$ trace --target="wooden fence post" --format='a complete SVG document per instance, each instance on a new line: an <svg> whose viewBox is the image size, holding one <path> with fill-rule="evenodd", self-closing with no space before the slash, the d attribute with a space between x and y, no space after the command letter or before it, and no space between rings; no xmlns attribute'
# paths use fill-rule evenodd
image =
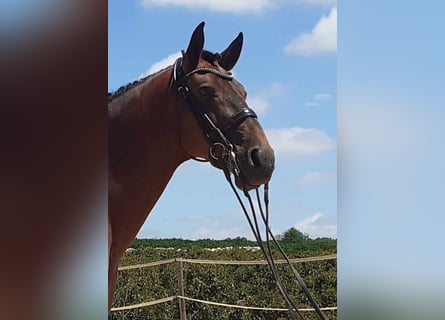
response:
<svg viewBox="0 0 445 320"><path fill-rule="evenodd" d="M178 258L176 259L177 263L177 267L178 289L178 295L183 296L184 296L184 287L183 266L183 262L182 258ZM185 300L182 298L178 298L180 320L187 320L186 313L186 309Z"/></svg>

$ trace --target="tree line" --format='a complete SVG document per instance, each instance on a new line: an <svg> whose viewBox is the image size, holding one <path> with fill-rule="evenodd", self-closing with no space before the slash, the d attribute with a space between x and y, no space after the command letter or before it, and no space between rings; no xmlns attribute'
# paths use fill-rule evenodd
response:
<svg viewBox="0 0 445 320"><path fill-rule="evenodd" d="M179 238L159 239L135 239L131 245L131 248L135 249L154 248L167 248L184 249L225 248L230 247L234 248L247 247L254 247L258 245L255 241L249 240L244 237L236 237L234 238L227 238L222 240L206 239L191 240ZM314 250L329 251L336 250L337 240L330 238L320 238L312 239L306 234L305 234L293 227L283 233L275 236L281 247L285 250L293 251L297 250L310 251Z"/></svg>

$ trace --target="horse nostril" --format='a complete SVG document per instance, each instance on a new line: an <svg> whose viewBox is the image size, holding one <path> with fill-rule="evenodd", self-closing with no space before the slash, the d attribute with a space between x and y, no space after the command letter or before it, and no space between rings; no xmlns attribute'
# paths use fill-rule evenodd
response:
<svg viewBox="0 0 445 320"><path fill-rule="evenodd" d="M254 167L255 166L261 166L261 161L259 153L259 148L254 148L250 150L250 159Z"/></svg>

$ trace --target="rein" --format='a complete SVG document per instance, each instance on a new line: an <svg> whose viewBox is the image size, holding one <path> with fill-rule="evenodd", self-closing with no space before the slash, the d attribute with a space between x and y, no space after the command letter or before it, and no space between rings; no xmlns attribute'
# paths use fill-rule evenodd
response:
<svg viewBox="0 0 445 320"><path fill-rule="evenodd" d="M302 277L291 263L290 260L274 236L270 228L269 221L269 184L264 184L264 196L265 214L261 202L259 188L255 189L257 202L259 210L265 229L266 241L266 248L265 248L261 234L260 227L257 217L257 213L254 207L254 204L248 191L244 190L244 195L248 200L252 217L249 214L238 192L233 183L229 170L224 170L225 176L242 209L252 231L265 259L266 260L274 278L276 284L283 297L288 305L289 310L289 314L292 320L304 319L295 303L287 292L287 291L283 284L276 266L272 252L270 242L271 239L290 268L293 272L300 286L321 320L328 320L328 319L321 310L318 304L312 296Z"/></svg>
<svg viewBox="0 0 445 320"><path fill-rule="evenodd" d="M248 117L258 118L256 114L252 109L247 107L237 112L222 124L219 129L199 105L194 102L190 94L190 91L187 83L190 76L197 73L199 74L212 73L225 80L230 81L234 78L230 72L225 73L213 68L197 68L186 74L182 71L182 58L178 58L175 62L173 68L173 83L176 84L178 92L181 92L199 125L203 130L205 136L209 143L210 147L209 153L213 160L222 162L221 167L225 175L226 179L231 187L245 215L251 229L272 273L277 286L289 307L289 314L292 320L297 320L304 319L295 303L289 295L282 282L275 263L270 244L271 239L292 270L297 280L314 309L321 320L327 320L317 303L311 295L301 276L291 263L289 259L275 238L271 231L269 224L269 197L268 195L269 187L268 183L264 185L264 194L265 214L262 206L259 192L259 188L256 188L256 197L260 215L264 224L266 237L265 246L261 234L257 216L252 199L248 191L244 189L244 195L248 200L252 216L250 216L239 194L232 181L231 174L239 176L241 172L236 160L236 156L234 150L234 146L225 135L228 130L244 121ZM200 161L207 161L192 156L193 159Z"/></svg>

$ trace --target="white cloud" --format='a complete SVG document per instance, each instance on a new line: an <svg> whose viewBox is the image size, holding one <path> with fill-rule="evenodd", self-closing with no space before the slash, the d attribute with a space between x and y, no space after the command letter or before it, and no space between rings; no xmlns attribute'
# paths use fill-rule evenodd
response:
<svg viewBox="0 0 445 320"><path fill-rule="evenodd" d="M267 98L256 96L249 98L248 96L247 100L247 104L253 109L254 109L257 114L264 115L269 107L270 107L270 103Z"/></svg>
<svg viewBox="0 0 445 320"><path fill-rule="evenodd" d="M310 55L314 54L336 52L337 48L337 8L333 7L327 16L323 15L312 30L311 32L302 34L292 40L284 48L285 53L290 54Z"/></svg>
<svg viewBox="0 0 445 320"><path fill-rule="evenodd" d="M337 238L337 224L335 215L325 215L318 212L300 221L295 224L295 228L300 231L307 234L312 238L325 237L333 238Z"/></svg>
<svg viewBox="0 0 445 320"><path fill-rule="evenodd" d="M259 13L273 6L273 1L269 0L244 0L242 1L236 0L214 1L204 0L141 0L141 3L145 6L175 6L184 7L192 9L204 9L212 11L236 14L251 13Z"/></svg>
<svg viewBox="0 0 445 320"><path fill-rule="evenodd" d="M212 215L208 214L196 215L193 220L189 218L185 218L182 228L184 234L183 236L188 239L203 239L207 238L216 239L220 239L240 237L245 237L253 240L253 235L245 218L240 211L242 209L234 209L236 210L218 215Z"/></svg>
<svg viewBox="0 0 445 320"><path fill-rule="evenodd" d="M334 184L336 180L336 175L331 173L322 172L318 172L317 171L313 172L310 172L305 175L301 177L297 180L298 185L305 187L312 186L317 186L329 184Z"/></svg>
<svg viewBox="0 0 445 320"><path fill-rule="evenodd" d="M332 95L328 93L318 93L320 94L315 94L313 97L313 101L307 102L304 105L307 107L316 107L320 106L320 102L326 101L332 98Z"/></svg>
<svg viewBox="0 0 445 320"><path fill-rule="evenodd" d="M207 238L219 240L229 238L244 237L250 239L254 238L249 231L242 225L233 225L229 226L222 223L217 223L211 226L205 226L199 227L190 234L187 238L194 239L209 239Z"/></svg>
<svg viewBox="0 0 445 320"><path fill-rule="evenodd" d="M183 7L191 9L202 9L217 12L236 14L261 13L267 10L278 7L279 5L292 4L305 4L314 5L331 6L336 4L336 0L301 0L297 1L285 0L280 1L272 0L227 0L221 1L199 0L140 0L141 4L147 7L158 6L172 6Z"/></svg>
<svg viewBox="0 0 445 320"><path fill-rule="evenodd" d="M336 148L336 144L334 140L321 130L313 128L291 127L293 128L278 129L266 130L266 134L277 155L316 155L321 153L330 151Z"/></svg>
<svg viewBox="0 0 445 320"><path fill-rule="evenodd" d="M314 96L314 100L317 101L325 101L331 99L332 95L328 93L318 93L320 94L315 94Z"/></svg>
<svg viewBox="0 0 445 320"><path fill-rule="evenodd" d="M159 61L154 63L145 73L141 74L138 78L139 79L143 78L147 76L163 69L173 64L177 58L182 56L181 51L174 53Z"/></svg>
<svg viewBox="0 0 445 320"><path fill-rule="evenodd" d="M247 100L247 104L259 114L261 115L265 114L270 106L270 99L280 97L284 95L285 89L284 85L279 83L275 83L257 93L251 96L252 97L248 96Z"/></svg>
<svg viewBox="0 0 445 320"><path fill-rule="evenodd" d="M336 5L337 1L338 0L304 0L305 3L309 4L318 5L322 5L329 6Z"/></svg>

